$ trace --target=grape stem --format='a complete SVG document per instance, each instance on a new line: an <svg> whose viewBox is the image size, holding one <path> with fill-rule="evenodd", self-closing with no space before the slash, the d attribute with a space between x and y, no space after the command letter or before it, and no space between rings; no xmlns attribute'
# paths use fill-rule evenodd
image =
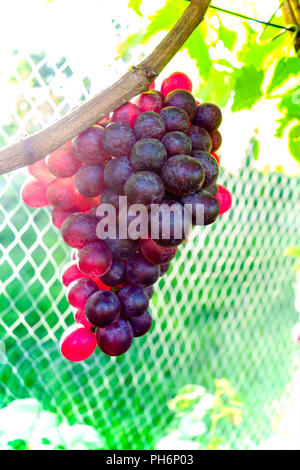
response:
<svg viewBox="0 0 300 470"><path fill-rule="evenodd" d="M72 110L69 114L58 120L48 127L37 133L27 137L12 145L7 147L0 151L0 175L16 169L23 167L38 161L58 148L66 142L103 118L109 113L137 95L146 90L185 42L191 34L203 19L211 0L192 0L178 21L152 53L138 65L133 67L115 83L91 99Z"/></svg>

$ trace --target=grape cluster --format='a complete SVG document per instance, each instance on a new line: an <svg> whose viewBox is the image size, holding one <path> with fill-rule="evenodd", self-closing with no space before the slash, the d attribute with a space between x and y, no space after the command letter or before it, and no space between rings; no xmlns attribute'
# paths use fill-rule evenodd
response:
<svg viewBox="0 0 300 470"><path fill-rule="evenodd" d="M52 222L59 229L66 244L73 248L72 261L65 266L62 276L62 282L67 288L68 301L75 310L74 316L75 324L66 331L61 340L61 353L71 361L81 361L86 359L94 352L97 345L106 355L117 356L127 351L135 338L148 333L152 323L149 302L154 292L153 286L168 270L171 260L175 257L179 245L185 241L192 225L209 225L231 207L231 193L225 188L217 184L219 173L219 158L215 152L219 149L222 139L219 129L222 118L220 109L212 103L197 103L192 94L192 83L184 73L176 72L164 80L159 92L153 87L136 98L135 103L128 102L98 123L85 131L42 160L27 167L32 178L22 187L22 200L32 208L52 206ZM122 212L119 196L126 197L129 205L142 203L148 211L155 203L160 211L154 237L151 222L147 221L147 234L136 238L127 233L127 238L121 237L118 226L115 235L101 240L96 227L103 218L99 213L98 208L110 203L119 216ZM176 216L163 217L172 205L185 225L184 207L187 203L190 211L190 223L183 235L178 235ZM203 210L203 216L200 222L197 214L199 204ZM125 215L128 225L134 220L127 211Z"/></svg>

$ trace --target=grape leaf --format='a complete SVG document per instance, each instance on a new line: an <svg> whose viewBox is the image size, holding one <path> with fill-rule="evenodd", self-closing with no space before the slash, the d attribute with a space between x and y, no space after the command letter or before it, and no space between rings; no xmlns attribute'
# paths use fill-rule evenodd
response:
<svg viewBox="0 0 300 470"><path fill-rule="evenodd" d="M293 157L300 163L300 124L298 124L291 129L289 133L289 149Z"/></svg>
<svg viewBox="0 0 300 470"><path fill-rule="evenodd" d="M142 0L129 0L128 5L128 7L132 9L136 13L140 16L142 17L142 15L140 11L140 7L142 3Z"/></svg>
<svg viewBox="0 0 300 470"><path fill-rule="evenodd" d="M272 79L267 89L267 93L270 94L277 88L283 85L292 75L296 76L300 74L300 60L296 57L289 57L287 58L283 57L278 63L274 71Z"/></svg>
<svg viewBox="0 0 300 470"><path fill-rule="evenodd" d="M263 95L261 88L264 78L264 74L263 70L257 70L254 66L250 65L251 66L244 66L236 71L237 77L235 88L234 102L232 106L232 111L239 111L243 109L250 109Z"/></svg>

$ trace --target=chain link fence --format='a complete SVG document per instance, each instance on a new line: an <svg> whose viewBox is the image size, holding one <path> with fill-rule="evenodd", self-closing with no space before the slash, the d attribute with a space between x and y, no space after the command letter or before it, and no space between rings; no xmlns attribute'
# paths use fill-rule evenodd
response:
<svg viewBox="0 0 300 470"><path fill-rule="evenodd" d="M174 418L166 403L186 384L199 384L212 391L215 378L227 377L243 403L242 423L238 428L223 423L219 431L233 449L244 449L258 445L272 435L274 419L283 411L296 389L299 366L299 352L290 340L290 329L295 322L293 261L282 254L287 247L299 243L299 203L300 181L278 173L263 175L252 168L251 158L247 157L238 175L234 176L223 170L219 181L233 191L234 203L231 212L222 217L212 226L196 229L191 240L180 248L169 275L159 281L151 305L155 325L145 337L137 339L129 352L118 358L107 357L99 351L83 364L68 363L59 353L59 338L66 327L73 323L73 311L68 304L60 279L60 270L70 259L70 250L63 242L59 232L51 223L50 208L32 210L23 204L19 195L21 186L28 175L26 170L19 170L0 177L0 278L0 338L3 345L0 368L0 403L2 407L15 398L34 397L47 409L67 418L70 423L84 423L94 426L105 440L105 448L131 449L152 448L168 429ZM14 51L11 56L12 75L7 72L6 82L14 104L2 121L0 138L2 146L19 138L26 133L33 133L58 118L87 97L90 85L89 78L76 77L66 59L50 60L42 51L35 54Z"/></svg>

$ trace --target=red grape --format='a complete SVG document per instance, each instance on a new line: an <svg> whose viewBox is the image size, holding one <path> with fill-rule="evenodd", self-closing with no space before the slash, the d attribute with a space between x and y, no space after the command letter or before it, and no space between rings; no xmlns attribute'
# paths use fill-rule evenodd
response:
<svg viewBox="0 0 300 470"><path fill-rule="evenodd" d="M111 252L104 242L100 241L87 244L79 250L78 255L78 266L81 272L90 277L98 277L104 275L110 268L112 264L113 257Z"/></svg>
<svg viewBox="0 0 300 470"><path fill-rule="evenodd" d="M135 121L139 115L140 114L140 110L138 109L137 105L130 102L127 102L122 106L115 110L112 115L112 122L121 122L128 125L128 126L133 127Z"/></svg>
<svg viewBox="0 0 300 470"><path fill-rule="evenodd" d="M74 175L81 166L82 162L77 158L71 146L63 146L58 149L47 157L46 162L47 166L49 170L54 176L62 178L70 177Z"/></svg>
<svg viewBox="0 0 300 470"><path fill-rule="evenodd" d="M51 180L55 178L49 171L46 164L46 158L44 158L28 166L28 170L31 176L32 176L36 179L45 183L47 183L51 181Z"/></svg>
<svg viewBox="0 0 300 470"><path fill-rule="evenodd" d="M163 105L162 99L161 98L157 92L153 91L148 91L140 94L136 100L136 104L138 107L141 113L148 111L152 111L158 113L160 112Z"/></svg>
<svg viewBox="0 0 300 470"><path fill-rule="evenodd" d="M89 329L91 329L93 326L87 319L85 315L85 313L83 309L80 309L76 311L74 317L76 323L80 324Z"/></svg>
<svg viewBox="0 0 300 470"><path fill-rule="evenodd" d="M76 207L77 211L82 212L88 212L93 208L98 206L100 202L100 197L98 196L93 198L84 196L80 193L77 190L76 195Z"/></svg>
<svg viewBox="0 0 300 470"><path fill-rule="evenodd" d="M178 89L182 89L186 90L190 92L192 91L192 83L190 79L186 74L179 72L175 72L162 81L161 92L162 92L164 96L166 96L172 91Z"/></svg>
<svg viewBox="0 0 300 470"><path fill-rule="evenodd" d="M220 209L219 215L221 215L228 211L231 207L232 203L232 196L230 192L224 187L220 185L218 185L218 191L215 197L219 203Z"/></svg>
<svg viewBox="0 0 300 470"><path fill-rule="evenodd" d="M220 166L220 158L215 152L211 152L211 154L217 161Z"/></svg>
<svg viewBox="0 0 300 470"><path fill-rule="evenodd" d="M21 190L21 197L25 204L32 208L40 208L49 205L49 202L47 196L47 186L44 182L36 180L30 180L24 184Z"/></svg>
<svg viewBox="0 0 300 470"><path fill-rule="evenodd" d="M62 179L60 178L56 178L48 184L47 191L47 196L50 204L57 208L61 209L66 210L70 209L74 207L76 203L76 194L74 182L73 178L66 178Z"/></svg>
<svg viewBox="0 0 300 470"><path fill-rule="evenodd" d="M79 362L85 360L92 355L95 350L97 344L96 339L96 335L88 329L81 325L74 325L68 328L63 335L60 342L60 346L61 352L64 357L70 361L75 362Z"/></svg>
<svg viewBox="0 0 300 470"><path fill-rule="evenodd" d="M79 309L83 309L89 297L94 293L98 291L98 286L94 281L90 279L82 278L73 283L69 287L68 296L68 300L71 305Z"/></svg>
<svg viewBox="0 0 300 470"><path fill-rule="evenodd" d="M86 277L78 268L77 264L72 261L66 265L62 274L62 281L63 285L67 287L73 282L76 280Z"/></svg>
<svg viewBox="0 0 300 470"><path fill-rule="evenodd" d="M177 247L173 247L169 248L160 246L154 240L153 241L149 235L147 239L139 239L139 244L143 255L150 263L157 264L163 264L167 263L175 257L177 251Z"/></svg>
<svg viewBox="0 0 300 470"><path fill-rule="evenodd" d="M85 244L99 240L97 238L96 230L98 219L94 216L88 214L74 213L69 216L63 223L61 229L62 236L66 244L74 248L82 248Z"/></svg>
<svg viewBox="0 0 300 470"><path fill-rule="evenodd" d="M73 208L66 210L55 208L52 211L52 221L53 225L59 229L60 229L62 224L67 217L73 213L76 212L76 208Z"/></svg>

